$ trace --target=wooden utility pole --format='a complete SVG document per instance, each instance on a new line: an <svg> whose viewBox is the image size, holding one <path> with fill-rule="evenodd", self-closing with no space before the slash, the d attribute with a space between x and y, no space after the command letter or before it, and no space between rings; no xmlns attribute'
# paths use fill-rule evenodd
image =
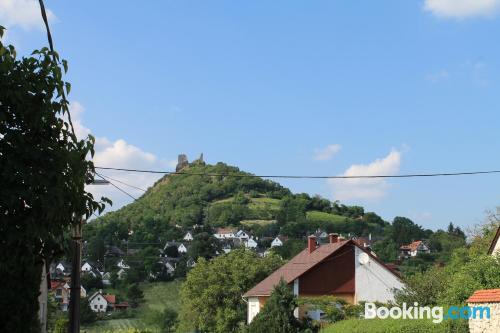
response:
<svg viewBox="0 0 500 333"><path fill-rule="evenodd" d="M80 333L80 304L81 284L80 279L81 261L82 227L83 221L80 219L77 223L73 224L72 237L72 248L73 252L71 278L69 312L69 333Z"/></svg>

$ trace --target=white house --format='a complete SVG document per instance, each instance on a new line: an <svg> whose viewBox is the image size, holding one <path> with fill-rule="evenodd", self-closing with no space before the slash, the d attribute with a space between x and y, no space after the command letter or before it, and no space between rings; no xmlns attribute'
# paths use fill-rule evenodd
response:
<svg viewBox="0 0 500 333"><path fill-rule="evenodd" d="M183 238L184 241L188 241L188 242L193 240L194 239L192 234L190 234L192 233L188 231Z"/></svg>
<svg viewBox="0 0 500 333"><path fill-rule="evenodd" d="M419 240L418 240L406 245L404 245L400 247L400 253L401 257L405 257L406 258L410 257L414 257L422 253L430 253L430 250L428 246L423 242Z"/></svg>
<svg viewBox="0 0 500 333"><path fill-rule="evenodd" d="M111 274L108 272L107 272L102 275L102 280L103 284L107 286L111 285Z"/></svg>
<svg viewBox="0 0 500 333"><path fill-rule="evenodd" d="M285 240L282 240L278 235L271 243L271 247L275 247L282 246L284 241Z"/></svg>
<svg viewBox="0 0 500 333"><path fill-rule="evenodd" d="M178 253L187 253L187 249L185 245L182 243L178 246L177 251L178 249Z"/></svg>
<svg viewBox="0 0 500 333"><path fill-rule="evenodd" d="M92 267L88 262L86 262L82 265L81 270L83 272L88 272L92 271L93 268Z"/></svg>
<svg viewBox="0 0 500 333"><path fill-rule="evenodd" d="M115 302L115 296L113 295L103 295L101 291L97 291L92 295L88 299L91 310L98 313L101 312L106 312L108 307L113 307Z"/></svg>
<svg viewBox="0 0 500 333"><path fill-rule="evenodd" d="M308 238L308 247L243 295L247 300L247 321L251 322L265 304L275 286L283 278L299 299L311 297L330 296L341 298L351 304L358 304L362 302L376 302L387 303L394 300L396 290L401 290L404 286L399 274L386 265L371 253L352 240L340 240L337 234L329 234L329 243L318 245L315 235ZM310 310L306 302L297 308L295 316L299 318L310 317L314 319L320 319L322 312L315 310Z"/></svg>
<svg viewBox="0 0 500 333"><path fill-rule="evenodd" d="M117 263L117 267L121 268L122 269L128 269L131 267L129 266L125 263L123 259L119 259L121 260Z"/></svg>
<svg viewBox="0 0 500 333"><path fill-rule="evenodd" d="M235 231L235 229L231 228L217 228L216 232L214 233L214 237L218 239L231 239L236 238Z"/></svg>
<svg viewBox="0 0 500 333"><path fill-rule="evenodd" d="M125 276L126 274L126 270L122 268L117 272L117 275L118 279L122 280Z"/></svg>
<svg viewBox="0 0 500 333"><path fill-rule="evenodd" d="M256 248L258 244L257 243L253 238L250 238L250 240L249 238L247 242L246 240L245 246L248 248Z"/></svg>
<svg viewBox="0 0 500 333"><path fill-rule="evenodd" d="M66 271L65 270L65 265L62 264L64 263L58 263L57 267L56 265L56 269L57 269L62 272Z"/></svg>
<svg viewBox="0 0 500 333"><path fill-rule="evenodd" d="M239 230L236 234L236 238L240 239L242 241L247 240L251 237L243 230Z"/></svg>

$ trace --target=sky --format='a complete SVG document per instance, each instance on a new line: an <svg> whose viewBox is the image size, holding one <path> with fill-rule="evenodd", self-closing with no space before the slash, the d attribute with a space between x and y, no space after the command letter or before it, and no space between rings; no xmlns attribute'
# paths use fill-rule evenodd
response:
<svg viewBox="0 0 500 333"><path fill-rule="evenodd" d="M83 137L90 133L97 138L95 166L173 170L178 154L186 153L191 161L203 152L207 163L225 162L255 174L316 175L383 175L500 169L499 110L500 46L494 33L500 29L500 0L273 1L66 1L46 0L55 48L69 63L69 71L65 79L72 83L71 108L78 134ZM293 191L315 194L350 205L361 205L390 221L396 216L407 216L428 229L446 228L449 221L466 228L481 221L486 210L495 208L500 202L499 192L500 174L461 177L373 180L279 180ZM48 44L36 0L0 0L0 24L8 28L3 43L15 45L21 57ZM141 188L151 186L158 176L107 171L102 173ZM97 195L106 195L114 201L114 210L133 200L109 185L90 188ZM118 184L134 196L140 196L141 191Z"/></svg>

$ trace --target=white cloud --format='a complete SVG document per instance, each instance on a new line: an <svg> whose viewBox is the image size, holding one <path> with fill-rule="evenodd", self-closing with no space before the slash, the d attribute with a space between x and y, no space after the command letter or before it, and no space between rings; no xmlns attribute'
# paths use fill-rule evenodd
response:
<svg viewBox="0 0 500 333"><path fill-rule="evenodd" d="M149 152L144 151L138 147L126 142L123 138L113 141L105 137L96 137L94 161L94 165L104 167L115 167L133 169L164 170L171 170L175 168L176 161L163 159ZM142 195L144 192L138 189L124 185L121 182L146 190L151 186L163 175L159 174L138 173L106 170L100 170L95 170L104 176L110 177L119 181L114 183L136 198ZM115 210L132 201L130 197L121 192L111 185L91 185L86 189L93 194L96 199L100 199L102 195L109 198L113 201L113 207L106 207L106 211ZM76 134L79 138L83 138L90 134L91 130L83 125L82 120L82 116L85 110L80 103L73 101L70 106L71 115Z"/></svg>
<svg viewBox="0 0 500 333"><path fill-rule="evenodd" d="M340 200L342 201L358 199L365 200L376 200L384 197L390 185L383 178L374 178L372 179L329 179L328 184L332 188L335 200ZM349 167L342 175L347 176L389 175L395 174L399 171L401 162L401 152L397 150L392 150L388 155L383 158L374 161L368 164L355 164Z"/></svg>
<svg viewBox="0 0 500 333"><path fill-rule="evenodd" d="M322 161L329 160L337 153L341 150L341 145L337 144L331 144L329 145L328 145L324 148L316 148L314 151L314 159Z"/></svg>
<svg viewBox="0 0 500 333"><path fill-rule="evenodd" d="M38 1L32 0L0 0L0 22L8 29L18 26L26 30L30 30L34 28L44 29L44 26ZM53 12L46 7L46 11L49 22L55 20L55 16Z"/></svg>
<svg viewBox="0 0 500 333"><path fill-rule="evenodd" d="M446 17L463 18L477 16L490 16L496 13L500 8L500 0L425 0L424 7L425 10L431 12L435 15L441 17Z"/></svg>

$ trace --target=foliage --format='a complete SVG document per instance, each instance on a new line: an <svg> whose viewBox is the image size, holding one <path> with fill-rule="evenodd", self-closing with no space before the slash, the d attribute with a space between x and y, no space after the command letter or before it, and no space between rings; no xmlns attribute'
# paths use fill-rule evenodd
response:
<svg viewBox="0 0 500 333"><path fill-rule="evenodd" d="M403 217L395 217L392 224L391 231L391 238L396 244L400 245L407 244L413 241L420 240L428 238L432 232L429 230L424 230L420 225L416 224L411 220L407 218Z"/></svg>
<svg viewBox="0 0 500 333"><path fill-rule="evenodd" d="M322 321L324 321L332 323L341 320L352 317L357 318L363 313L363 306L359 305L352 305L343 299L330 296L324 296L320 297L302 297L298 300L298 304L301 305L306 306L308 310L321 310L324 314L322 317Z"/></svg>
<svg viewBox="0 0 500 333"><path fill-rule="evenodd" d="M188 251L188 257L193 258L195 261L199 258L203 258L208 259L213 258L216 254L221 252L221 246L218 240L212 235L206 232L202 232L194 236L194 238Z"/></svg>
<svg viewBox="0 0 500 333"><path fill-rule="evenodd" d="M392 262L396 260L398 258L399 254L399 247L392 239L388 238L378 241L373 244L373 250L382 261L387 262Z"/></svg>
<svg viewBox="0 0 500 333"><path fill-rule="evenodd" d="M83 273L81 277L81 284L86 290L89 294L90 294L92 290L102 289L103 287L102 276L101 278L100 274L93 275L89 272L90 273Z"/></svg>
<svg viewBox="0 0 500 333"><path fill-rule="evenodd" d="M282 278L277 286L276 285L268 300L266 302L263 308L252 321L248 328L248 333L286 333L301 332L303 328L302 324L294 315L294 310L298 305L296 297L293 294L290 288Z"/></svg>
<svg viewBox="0 0 500 333"><path fill-rule="evenodd" d="M444 268L438 266L434 266L425 272L419 272L410 276L405 279L405 285L404 289L396 293L396 301L399 305L405 302L408 304L413 304L413 302L417 302L422 306L433 306L438 304L440 296L447 287L448 283L448 274Z"/></svg>
<svg viewBox="0 0 500 333"><path fill-rule="evenodd" d="M292 239L285 241L282 246L273 247L271 252L273 252L280 256L284 259L288 259L292 258L305 248L306 244L306 241L302 240Z"/></svg>
<svg viewBox="0 0 500 333"><path fill-rule="evenodd" d="M127 292L127 296L132 307L137 307L140 302L144 299L144 294L137 283L134 283L129 287Z"/></svg>
<svg viewBox="0 0 500 333"><path fill-rule="evenodd" d="M338 322L328 327L324 331L324 333L332 333L336 332L349 333L364 333L368 332L373 333L411 333L415 332L422 333L469 333L467 320L447 320L437 324L434 323L430 320L378 319L351 319Z"/></svg>
<svg viewBox="0 0 500 333"><path fill-rule="evenodd" d="M161 326L163 330L163 332L167 333L171 333L174 332L178 322L178 316L177 312L169 308L167 308L163 311L162 316L162 324Z"/></svg>
<svg viewBox="0 0 500 333"><path fill-rule="evenodd" d="M0 214L0 263L0 285L9 287L3 289L0 315L3 331L38 332L37 301L43 261L62 251L63 236L73 222L103 209L103 204L95 201L91 194L85 192L85 185L93 181L94 166L90 158L94 152L94 141L92 137L80 140L75 136L69 117L69 103L66 97L70 90L70 84L62 80L63 74L68 68L65 60L60 61L58 55L45 48L34 51L30 57L17 58L15 49L0 42ZM5 29L0 26L0 39Z"/></svg>
<svg viewBox="0 0 500 333"><path fill-rule="evenodd" d="M80 299L80 320L82 325L90 324L96 321L97 320L97 316L95 312L90 308L90 305L87 299Z"/></svg>
<svg viewBox="0 0 500 333"><path fill-rule="evenodd" d="M261 258L252 251L244 249L238 249L208 261L203 258L199 259L195 267L189 271L181 289L181 297L182 305L180 315L182 331L189 331L196 328L202 331L215 332L236 332L240 324L245 323L246 315L246 305L240 296L267 276L282 264L278 257L271 255Z"/></svg>

